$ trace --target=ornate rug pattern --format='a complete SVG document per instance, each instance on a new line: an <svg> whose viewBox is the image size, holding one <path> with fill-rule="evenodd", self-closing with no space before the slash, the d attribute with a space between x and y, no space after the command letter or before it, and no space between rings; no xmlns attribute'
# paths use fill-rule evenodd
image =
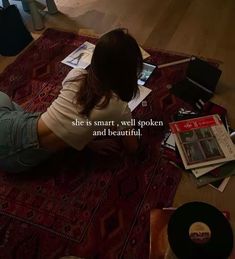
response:
<svg viewBox="0 0 235 259"><path fill-rule="evenodd" d="M154 90L147 98L147 106L140 105L133 113L134 118L145 120L163 120L165 127L151 127L142 129L143 150L139 157L132 158L128 157L109 158L100 156L88 151L78 152L71 150L58 154L45 163L29 173L18 175L8 175L0 170L0 258L11 259L57 259L62 256L73 255L90 258L115 259L147 259L149 250L149 213L152 208L159 208L171 206L181 175L181 171L172 165L163 154L160 145L169 121L178 108L182 106L182 102L170 94L167 86L183 78L187 63L155 71L146 86ZM20 55L13 64L9 65L0 76L0 90L10 95L13 100L21 105L28 111L44 111L57 96L61 88L61 82L71 68L61 63L64 58L85 41L95 43L97 39L85 36L80 36L70 33L49 29L21 55ZM185 56L157 50L147 49L151 56L147 62L158 64L178 60Z"/></svg>

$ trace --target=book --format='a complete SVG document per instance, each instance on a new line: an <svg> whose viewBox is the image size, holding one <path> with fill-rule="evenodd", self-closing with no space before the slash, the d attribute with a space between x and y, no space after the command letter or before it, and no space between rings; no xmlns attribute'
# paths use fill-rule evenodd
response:
<svg viewBox="0 0 235 259"><path fill-rule="evenodd" d="M194 176L197 178L201 177L209 173L213 173L216 172L215 168L216 169L224 166L226 167L227 163L220 163L216 164L203 167L197 168L191 170ZM220 171L219 168L217 171Z"/></svg>
<svg viewBox="0 0 235 259"><path fill-rule="evenodd" d="M218 82L221 75L222 71L209 63L198 58L195 58L190 60L189 64L186 71L186 75L184 79L177 83L172 85L171 91L174 95L191 104L195 105L199 101L197 100L208 101L212 97L215 91Z"/></svg>
<svg viewBox="0 0 235 259"><path fill-rule="evenodd" d="M226 163L208 173L200 177L195 179L197 187L201 187L208 184L221 180L222 180L225 178L235 175L235 162L233 161Z"/></svg>
<svg viewBox="0 0 235 259"><path fill-rule="evenodd" d="M217 168L223 165L225 163L217 163L219 164L211 165L207 166L193 169L191 170L193 174L196 178L199 178L207 174Z"/></svg>
<svg viewBox="0 0 235 259"><path fill-rule="evenodd" d="M230 134L230 128L228 124L227 115L227 110L223 107L219 105L212 102L206 102L203 106L201 111L199 112L195 112L188 110L183 109L185 108L180 108L178 112L174 116L174 120L176 121L194 118L201 116L203 116L217 114L219 115L225 127L229 134ZM223 165L225 163L220 163L220 164L205 166L207 167L203 167L192 169L192 172L196 178L200 177L217 168Z"/></svg>
<svg viewBox="0 0 235 259"><path fill-rule="evenodd" d="M210 186L221 192L223 192L228 183L230 179L230 177L226 177L228 178L225 178L221 180L211 183Z"/></svg>
<svg viewBox="0 0 235 259"><path fill-rule="evenodd" d="M235 160L235 149L234 145L218 114L206 116L174 122L169 124L174 137L182 160L184 165L185 169L192 169L225 162Z"/></svg>
<svg viewBox="0 0 235 259"><path fill-rule="evenodd" d="M80 68L84 69L88 67L90 65L95 45L87 41L86 41L76 49L63 60L61 62L73 68Z"/></svg>

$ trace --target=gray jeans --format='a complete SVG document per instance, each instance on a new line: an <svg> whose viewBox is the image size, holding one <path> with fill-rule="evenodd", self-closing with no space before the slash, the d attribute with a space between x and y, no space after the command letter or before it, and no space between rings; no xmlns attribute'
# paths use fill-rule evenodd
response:
<svg viewBox="0 0 235 259"><path fill-rule="evenodd" d="M0 168L8 172L19 172L26 171L34 167L46 159L51 155L50 151L40 148L38 139L37 130L37 122L41 113L30 113L26 112L18 105L10 100L11 99L7 95L0 91Z"/></svg>

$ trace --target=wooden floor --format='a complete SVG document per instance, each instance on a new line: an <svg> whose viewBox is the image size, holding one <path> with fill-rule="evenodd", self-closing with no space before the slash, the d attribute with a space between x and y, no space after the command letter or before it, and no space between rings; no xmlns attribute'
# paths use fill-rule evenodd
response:
<svg viewBox="0 0 235 259"><path fill-rule="evenodd" d="M101 34L111 29L118 27L126 27L139 43L146 47L154 47L159 48L196 55L219 60L223 62L221 66L223 72L214 101L224 106L228 109L230 122L235 129L235 71L234 67L235 55L235 0L147 0L143 1L139 0L119 0L115 1L107 0L55 0L59 9L60 13L53 16L43 11L44 20L47 27L51 27L78 32L83 31L94 34ZM185 202L195 200L207 201L223 210L229 210L232 215L232 223L235 227L235 207L233 199L235 196L235 177L231 180L223 194L209 187L205 187L200 189L196 189L190 176L185 173L177 192L174 203L177 206ZM1 71L12 59L0 57L0 65ZM32 26L30 16L22 12L25 20L31 30ZM41 32L34 32L35 37L39 36ZM19 4L19 2L13 2Z"/></svg>

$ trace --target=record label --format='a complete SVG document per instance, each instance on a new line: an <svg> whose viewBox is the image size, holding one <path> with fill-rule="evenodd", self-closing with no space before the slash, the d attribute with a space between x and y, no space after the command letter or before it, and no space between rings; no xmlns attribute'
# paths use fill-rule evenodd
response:
<svg viewBox="0 0 235 259"><path fill-rule="evenodd" d="M201 222L196 222L192 224L189 229L189 236L192 241L198 244L203 244L207 243L210 239L211 237L211 233L210 229L205 223Z"/></svg>

